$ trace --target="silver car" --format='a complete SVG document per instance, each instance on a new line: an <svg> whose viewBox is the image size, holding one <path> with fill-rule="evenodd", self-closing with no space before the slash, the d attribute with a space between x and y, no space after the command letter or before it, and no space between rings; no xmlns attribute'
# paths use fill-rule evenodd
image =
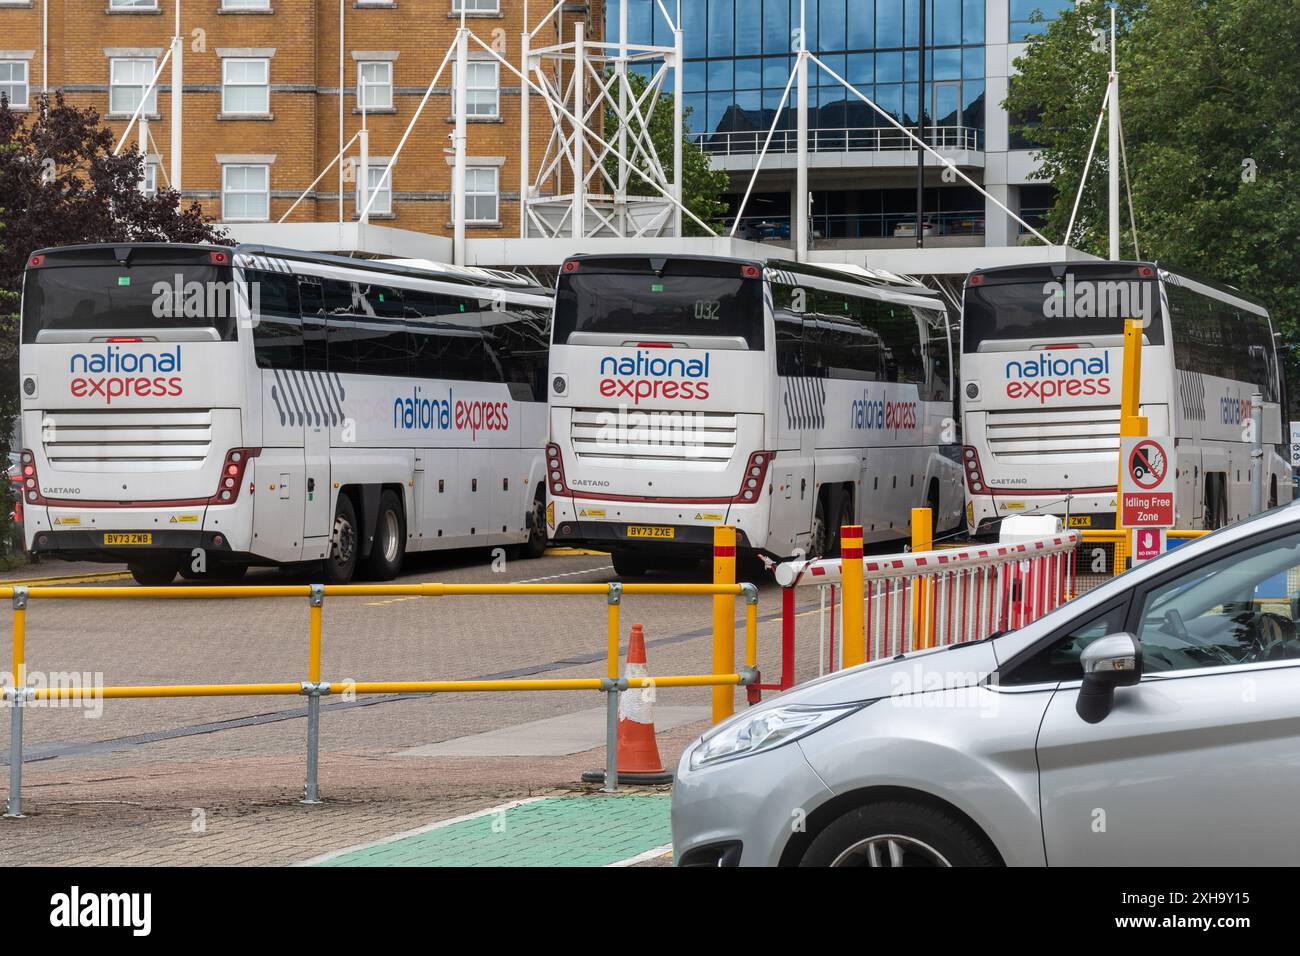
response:
<svg viewBox="0 0 1300 956"><path fill-rule="evenodd" d="M908 654L811 681L719 724L684 751L674 788L672 821L675 861L680 866L862 865L871 866L1024 865L1295 865L1300 857L1300 533L1300 502L1267 513L1190 542L1099 587L1025 628L984 641Z"/></svg>

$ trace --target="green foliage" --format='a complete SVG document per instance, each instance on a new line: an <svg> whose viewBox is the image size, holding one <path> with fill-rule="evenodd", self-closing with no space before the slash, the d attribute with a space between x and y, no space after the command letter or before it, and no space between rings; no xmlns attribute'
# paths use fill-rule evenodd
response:
<svg viewBox="0 0 1300 956"><path fill-rule="evenodd" d="M705 223L717 224L728 207L720 196L727 191L729 180L725 171L712 169L708 155L688 138L683 141L683 204ZM673 120L670 100L665 97L654 111L649 124L649 139L670 184L673 180ZM620 123L615 111L606 105L602 138L617 146ZM636 173L629 173L628 194L640 196L662 195ZM629 98L634 102L640 100L649 82L639 73L628 73ZM635 149L630 126L627 154L643 172L648 171L649 165L644 155ZM711 235L688 217L683 216L683 232L689 236ZM613 180L617 180L618 158L610 155L605 161L605 170ZM689 134L689 108L684 108L684 136ZM721 230L715 225L714 233Z"/></svg>
<svg viewBox="0 0 1300 956"><path fill-rule="evenodd" d="M1264 300L1289 341L1296 341L1300 310L1295 298L1300 230L1300 34L1295 3L1272 0L1120 0L1117 49L1122 117L1141 255L1243 288ZM1056 242L1063 238L1107 80L1109 49L1094 42L1093 27L1109 26L1107 6L1099 0L1084 0L1031 41L1005 104L1014 114L1041 113L1041 126L1021 129L1042 145L1042 178L1055 181L1059 195L1044 232ZM1103 129L1071 244L1103 257L1107 253L1105 134ZM1124 222L1121 255L1133 256L1125 201L1120 200Z"/></svg>

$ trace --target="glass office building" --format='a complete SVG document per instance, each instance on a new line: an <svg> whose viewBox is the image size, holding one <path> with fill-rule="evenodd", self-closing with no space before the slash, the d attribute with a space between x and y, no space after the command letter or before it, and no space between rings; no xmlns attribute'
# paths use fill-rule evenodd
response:
<svg viewBox="0 0 1300 956"><path fill-rule="evenodd" d="M1005 159L990 163L990 155L1011 152L1001 100L1005 96L1007 67L1018 45L1072 0L805 0L806 44L824 63L906 128L924 126L927 143L947 152L977 183L989 166L1006 167ZM774 119L777 129L768 153L788 160L795 149L795 90L780 110L782 95L793 66L794 31L799 27L800 0L682 0L681 9L685 60L683 94L690 134L732 177L737 192L741 192ZM819 240L892 244L914 231L915 200L914 151L908 138L821 69L809 65L810 187L813 193L813 233ZM958 244L985 244L986 200L967 185L941 182L937 169L927 179L925 193L926 235L963 237ZM789 163L765 162L747 218L763 238L787 232L790 204ZM672 46L672 34L655 0L628 0L628 41ZM985 182L1000 187L1030 215L1051 198L1040 185ZM620 0L606 5L606 39L618 40ZM1003 223L990 245L1016 241ZM927 3L923 62L920 37L921 3Z"/></svg>

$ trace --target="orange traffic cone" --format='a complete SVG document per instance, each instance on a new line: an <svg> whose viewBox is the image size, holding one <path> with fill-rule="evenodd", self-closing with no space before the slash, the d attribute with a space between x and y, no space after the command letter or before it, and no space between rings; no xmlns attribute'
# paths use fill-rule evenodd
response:
<svg viewBox="0 0 1300 956"><path fill-rule="evenodd" d="M618 784L656 785L672 782L672 774L664 768L657 747L653 717L654 687L631 688L620 695L617 729L617 752ZM624 678L648 678L643 626L634 623L631 628ZM582 774L584 782L604 782L605 772L601 770Z"/></svg>

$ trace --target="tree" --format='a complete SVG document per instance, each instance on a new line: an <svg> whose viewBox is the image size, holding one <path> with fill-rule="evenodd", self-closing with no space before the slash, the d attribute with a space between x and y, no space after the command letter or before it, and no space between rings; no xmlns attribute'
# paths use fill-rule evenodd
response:
<svg viewBox="0 0 1300 956"><path fill-rule="evenodd" d="M1294 4L1265 0L1119 0L1117 52L1123 127L1141 255L1247 289L1268 304L1277 325L1294 340L1300 315L1295 299L1300 227L1300 37ZM1083 0L1076 9L1066 9L1015 63L1019 71L1004 105L1015 115L1040 114L1042 125L1019 127L1041 145L1042 178L1054 180L1059 192L1044 232L1058 242L1064 235L1107 81L1109 47L1093 31L1110 26L1107 5L1100 0ZM1100 141L1071 244L1100 256L1107 255L1105 140ZM1124 200L1121 255L1134 255Z"/></svg>
<svg viewBox="0 0 1300 956"><path fill-rule="evenodd" d="M728 189L729 179L725 171L713 169L708 156L696 143L689 139L689 108L683 108L684 141L682 145L683 167L683 205L706 223L717 223L728 208L721 196ZM652 114L649 126L649 139L670 183L673 179L673 119L670 103L666 98ZM617 147L620 121L613 108L606 105L602 137ZM645 196L658 196L662 195L641 177L629 172L628 195ZM640 100L649 82L640 73L628 72L629 99L634 102ZM632 145L632 129L630 125L627 155L642 172L650 170L647 161ZM688 236L711 235L688 217L683 216L683 233ZM618 156L611 155L605 158L605 171L617 182ZM617 94L617 84L612 91Z"/></svg>
<svg viewBox="0 0 1300 956"><path fill-rule="evenodd" d="M8 467L11 438L18 412L18 334L17 307L26 257L35 249L77 243L132 241L201 242L230 244L230 240L194 202L181 210L178 192L160 188L153 197L139 191L144 159L135 148L113 156L114 132L102 126L97 111L68 105L60 91L51 97L41 96L31 114L12 111L6 99L0 98L0 393L0 464ZM0 555L9 542L10 481L0 487Z"/></svg>

